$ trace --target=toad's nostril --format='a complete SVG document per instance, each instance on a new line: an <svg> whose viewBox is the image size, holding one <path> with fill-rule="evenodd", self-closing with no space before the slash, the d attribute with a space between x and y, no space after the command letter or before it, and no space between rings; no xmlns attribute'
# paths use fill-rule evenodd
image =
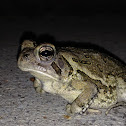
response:
<svg viewBox="0 0 126 126"><path fill-rule="evenodd" d="M29 54L24 54L23 57L28 58Z"/></svg>

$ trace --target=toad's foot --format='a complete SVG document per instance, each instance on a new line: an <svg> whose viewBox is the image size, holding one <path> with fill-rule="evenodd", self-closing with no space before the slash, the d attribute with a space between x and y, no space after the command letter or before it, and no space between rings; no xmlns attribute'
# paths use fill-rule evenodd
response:
<svg viewBox="0 0 126 126"><path fill-rule="evenodd" d="M37 93L44 94L46 92L42 89L42 85L39 79L35 78L34 84L33 85Z"/></svg>
<svg viewBox="0 0 126 126"><path fill-rule="evenodd" d="M109 107L105 113L107 115L110 111L112 109L119 106L126 106L126 102L122 102L124 101L120 102L119 102Z"/></svg>

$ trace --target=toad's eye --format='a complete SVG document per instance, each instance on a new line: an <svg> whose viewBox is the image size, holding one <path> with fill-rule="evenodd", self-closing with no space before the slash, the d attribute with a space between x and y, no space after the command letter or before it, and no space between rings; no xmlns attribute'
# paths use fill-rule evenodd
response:
<svg viewBox="0 0 126 126"><path fill-rule="evenodd" d="M41 61L50 61L54 56L54 49L52 47L48 46L44 46L40 48L39 52L39 56Z"/></svg>
<svg viewBox="0 0 126 126"><path fill-rule="evenodd" d="M46 57L54 55L54 51L44 50L46 51L42 51L40 54L41 56L45 56Z"/></svg>
<svg viewBox="0 0 126 126"><path fill-rule="evenodd" d="M37 58L38 62L42 63L43 64L47 65L53 62L55 58L56 54L56 51L55 46L49 43L43 43L39 45L34 49L34 56Z"/></svg>

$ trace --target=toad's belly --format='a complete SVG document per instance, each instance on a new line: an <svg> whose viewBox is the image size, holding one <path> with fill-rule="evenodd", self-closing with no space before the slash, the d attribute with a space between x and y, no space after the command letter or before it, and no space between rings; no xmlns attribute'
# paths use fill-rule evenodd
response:
<svg viewBox="0 0 126 126"><path fill-rule="evenodd" d="M82 91L80 90L75 90L67 85L62 84L62 83L57 82L53 81L55 82L50 81L46 81L45 85L44 83L43 85L43 89L47 92L51 93L52 94L57 94L64 98L66 100L71 103L72 102L79 96L79 93L80 95Z"/></svg>

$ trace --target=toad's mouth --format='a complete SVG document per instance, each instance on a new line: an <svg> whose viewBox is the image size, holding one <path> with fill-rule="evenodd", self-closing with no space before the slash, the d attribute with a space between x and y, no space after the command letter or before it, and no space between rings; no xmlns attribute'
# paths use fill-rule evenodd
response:
<svg viewBox="0 0 126 126"><path fill-rule="evenodd" d="M45 76L55 80L59 80L53 75L53 76L47 72L47 69L43 67L39 66L35 66L31 68L29 67L30 68L26 67L22 67L21 65L17 66L23 71L25 71L29 72L35 76L36 76L36 73L38 75L39 74L43 76Z"/></svg>

